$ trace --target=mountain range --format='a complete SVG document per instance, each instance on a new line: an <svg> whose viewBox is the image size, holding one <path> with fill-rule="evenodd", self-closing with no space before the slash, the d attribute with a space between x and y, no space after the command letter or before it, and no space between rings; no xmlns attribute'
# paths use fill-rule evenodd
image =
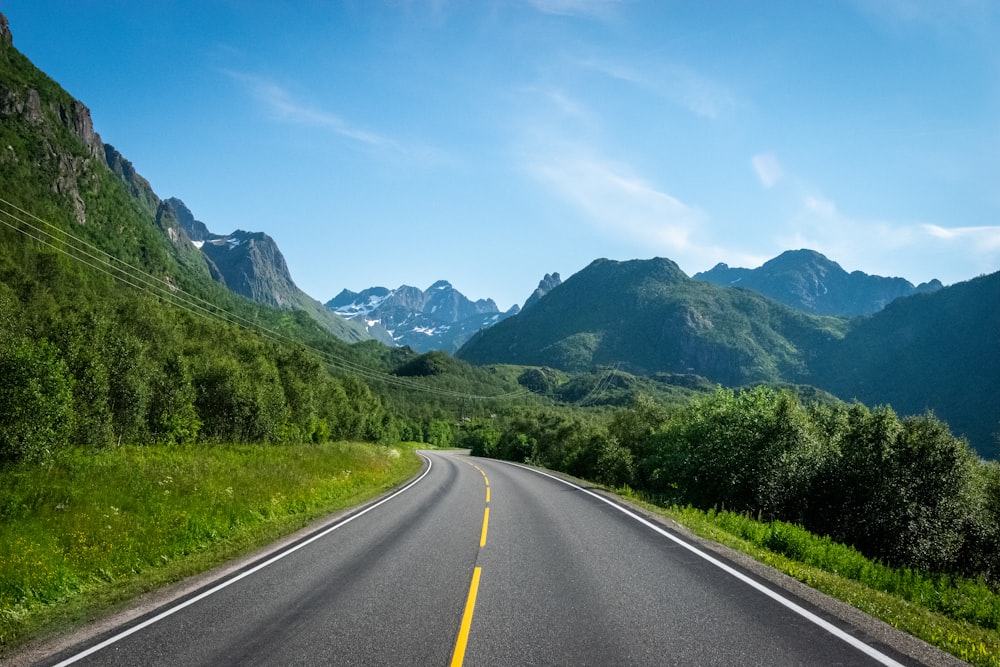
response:
<svg viewBox="0 0 1000 667"><path fill-rule="evenodd" d="M564 281L556 274L546 275L521 309L500 313L492 300L470 301L443 280L424 290L406 286L343 292L324 306L296 288L279 249L267 234L237 230L227 235L212 234L179 199L161 199L125 157L95 133L89 111L14 49L8 31L0 37L0 228L0 306L17 303L0 316L7 324L29 310L40 326L72 315L86 321L85 307L111 301L128 281L140 295L155 286L227 308L240 317L309 336L320 327L375 358L410 353L381 347L372 338L421 350L455 350L456 357L478 364L516 364L588 373L609 365L638 375L698 377L734 387L761 382L810 385L848 400L890 404L905 415L932 409L985 455L995 457L1000 403L1000 273L945 287L934 281L922 285L846 272L820 254L802 250L786 253L755 270L719 266L692 279L669 259L614 261L600 258ZM52 224L57 233L34 231L23 212ZM122 267L139 267L152 282L135 283L135 272ZM187 318L198 312L189 301L177 306ZM108 334L108 345L132 343ZM81 361L89 343L73 348ZM68 338L75 329L67 324L58 334ZM157 304L171 297L143 295ZM97 268L91 272L67 255ZM79 377L89 377L83 360Z"/></svg>
<svg viewBox="0 0 1000 667"><path fill-rule="evenodd" d="M349 320L363 322L368 333L376 339L391 345L407 346L419 352L435 350L454 353L474 334L518 313L521 309L516 305L502 313L492 299L470 300L445 280L439 280L425 290L405 285L392 290L382 287L372 287L358 293L345 289L325 304L326 308ZM525 302L526 309L560 283L559 273L546 275Z"/></svg>
<svg viewBox="0 0 1000 667"><path fill-rule="evenodd" d="M530 307L471 338L456 355L474 364L509 363L576 371L612 365L642 376L660 373L695 374L726 386L768 383L811 385L848 401L857 399L869 404L891 404L904 415L932 410L987 457L996 455L1000 408L1000 273L898 299L873 315L853 318L812 315L749 290L723 286L690 278L671 260L661 258L620 262L600 258L564 282Z"/></svg>
<svg viewBox="0 0 1000 667"><path fill-rule="evenodd" d="M439 280L425 290L405 285L392 290L382 287L373 287L357 293L345 289L324 305L327 309L349 320L362 322L371 336L390 345L408 346L421 353L433 350L454 352L476 332L518 312L519 308L515 306L503 314L492 299L484 299L473 302L452 286L448 281Z"/></svg>
<svg viewBox="0 0 1000 667"><path fill-rule="evenodd" d="M902 278L870 275L859 271L848 273L839 264L812 250L803 249L785 252L755 269L732 268L722 262L708 271L695 274L692 278L724 286L741 287L760 293L782 303L813 314L848 316L868 315L879 311L897 298L941 289L943 285L935 279L917 286Z"/></svg>
<svg viewBox="0 0 1000 667"><path fill-rule="evenodd" d="M265 233L237 230L225 236L210 232L204 223L197 219L179 198L169 198L161 203L157 219L172 218L178 223L180 231L203 255L213 279L232 291L262 305L280 310L305 312L333 334L350 343L370 339L368 333L355 323L349 322L324 308L321 303L303 292L293 281L284 258L274 240Z"/></svg>

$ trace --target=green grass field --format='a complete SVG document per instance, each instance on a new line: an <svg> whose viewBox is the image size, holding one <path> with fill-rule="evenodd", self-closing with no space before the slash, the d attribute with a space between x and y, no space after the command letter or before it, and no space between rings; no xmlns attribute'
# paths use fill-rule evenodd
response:
<svg viewBox="0 0 1000 667"><path fill-rule="evenodd" d="M44 466L25 466L0 471L0 653L44 632L79 623L116 606L138 594L204 570L300 528L315 518L359 503L399 484L419 471L421 462L411 449L352 443L280 446L125 447L95 451L75 450Z"/></svg>

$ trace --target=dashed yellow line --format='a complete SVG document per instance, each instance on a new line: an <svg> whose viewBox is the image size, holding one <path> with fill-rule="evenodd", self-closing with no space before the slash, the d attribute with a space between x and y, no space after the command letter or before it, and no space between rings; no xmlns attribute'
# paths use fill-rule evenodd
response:
<svg viewBox="0 0 1000 667"><path fill-rule="evenodd" d="M460 667L463 663L472 622L481 574L481 567L477 565L474 569L472 580L463 615L459 633L451 661L451 667ZM486 488L486 504L481 532L480 548L486 547L490 509L489 505L491 500L491 489L486 472L474 464L469 464L480 472L483 477Z"/></svg>
<svg viewBox="0 0 1000 667"><path fill-rule="evenodd" d="M485 507L484 516L481 535L480 548L485 547L487 538L489 515L490 510L489 507Z"/></svg>

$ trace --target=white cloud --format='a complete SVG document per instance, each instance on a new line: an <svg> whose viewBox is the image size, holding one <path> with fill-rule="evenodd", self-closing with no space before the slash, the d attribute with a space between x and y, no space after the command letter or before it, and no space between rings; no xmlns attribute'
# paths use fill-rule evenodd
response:
<svg viewBox="0 0 1000 667"><path fill-rule="evenodd" d="M985 253L1000 251L1000 226L979 226L947 228L931 224L920 225L925 233L936 239L948 243L967 244Z"/></svg>
<svg viewBox="0 0 1000 667"><path fill-rule="evenodd" d="M782 248L809 248L822 253L848 270L857 269L880 275L904 277L912 282L921 282L936 277L947 283L968 279L982 273L990 273L1000 269L1000 226L950 227L922 222L902 222L861 218L842 213L834 202L818 194L802 196L799 213L791 220L792 229L776 241Z"/></svg>
<svg viewBox="0 0 1000 667"><path fill-rule="evenodd" d="M691 245L691 234L707 218L702 211L685 203L648 183L626 166L571 150L556 150L532 160L528 167L529 173L559 197L584 214L588 220L605 233L648 245L657 252L686 251Z"/></svg>
<svg viewBox="0 0 1000 667"><path fill-rule="evenodd" d="M780 182L784 177L784 171L780 163L777 158L773 153L768 152L754 155L751 161L759 179L764 187L770 189Z"/></svg>
<svg viewBox="0 0 1000 667"><path fill-rule="evenodd" d="M602 60L588 60L578 63L582 66L608 77L627 83L679 105L699 116L712 119L718 118L735 105L735 98L729 89L712 79L688 67L675 64L644 67L640 70L629 66Z"/></svg>
<svg viewBox="0 0 1000 667"><path fill-rule="evenodd" d="M226 70L225 74L245 87L251 97L257 100L279 122L324 130L363 146L387 151L394 154L428 163L442 164L459 162L456 158L437 148L416 143L403 143L389 136L375 132L354 124L335 113L308 105L295 98L288 90L271 80L262 77Z"/></svg>
<svg viewBox="0 0 1000 667"><path fill-rule="evenodd" d="M280 120L294 124L326 128L339 135L357 142L374 146L392 146L396 143L388 138L353 125L334 113L308 106L295 99L285 88L270 80L260 77L227 70L226 74L246 87L251 96L260 102Z"/></svg>
<svg viewBox="0 0 1000 667"><path fill-rule="evenodd" d="M623 0L527 0L529 4L537 10L545 13L566 16L590 16L600 18L609 18Z"/></svg>
<svg viewBox="0 0 1000 667"><path fill-rule="evenodd" d="M937 31L957 30L963 33L984 31L984 36L989 37L988 27L995 24L997 18L996 3L991 0L950 0L944 3L937 0L855 0L855 4L860 12L869 16L880 22L896 27L912 25L929 27Z"/></svg>

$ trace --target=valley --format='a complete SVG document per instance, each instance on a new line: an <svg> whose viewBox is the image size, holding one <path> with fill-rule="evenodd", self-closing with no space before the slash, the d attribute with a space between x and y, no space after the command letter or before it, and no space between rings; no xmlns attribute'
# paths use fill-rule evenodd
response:
<svg viewBox="0 0 1000 667"><path fill-rule="evenodd" d="M194 562L220 545L279 531L306 516L375 496L432 461L450 473L421 499L421 508L443 493L465 512L477 478L467 463L534 500L521 507L497 497L494 536L510 535L521 514L572 543L576 511L538 513L553 493L501 461L566 473L637 503L759 522L766 534L762 561L790 559L806 584L821 576L798 566L811 556L802 533L836 547L841 561L809 565L827 574L864 559L855 580L884 566L879 581L854 581L857 607L879 614L868 601L889 594L905 601L886 605L885 621L976 664L996 664L1000 649L1000 441L1000 272L946 285L850 272L818 252L794 248L752 270L723 265L690 277L671 258L596 259L568 277L547 273L523 303L501 312L492 298L470 299L443 278L426 287L342 289L323 304L297 287L277 242L265 231L212 232L179 197L162 198L125 156L95 133L90 110L16 50L5 18L0 31L0 177L0 528L8 532L0 568L0 642L4 650L102 613L128 596L106 597L110 586L136 587L169 561ZM618 586L590 576L608 553L625 562L653 537L627 529L591 561L573 561L573 549L482 561L512 579L545 571L544 579L583 573L566 595L583 609L593 590ZM462 544L440 556L463 576L446 578L450 611L440 631L453 633L479 552L439 515L414 511L401 525L386 520L375 533L417 534L424 521ZM474 621L470 656L518 660L550 655L513 643L524 632L496 580L484 579L483 594L507 625ZM337 464L331 475L344 483L372 472L374 481L343 504L313 501L317 481L305 480L300 501L283 490L312 455ZM258 472L260 493L241 505L222 482L244 458L274 469L277 480ZM141 464L150 470L140 489L118 482L113 499L71 481ZM181 547L160 554L138 550L137 535L161 527ZM207 451L223 460L212 482L181 484L181 472L209 465ZM391 563L405 551L377 541L356 551L342 581L369 567L356 554L382 548ZM375 638L383 626L403 623L383 597L378 617L360 639ZM657 546L628 568L673 572ZM98 560L99 545L130 546L113 568ZM772 636L773 624L741 614L750 636ZM340 612L317 601L313 582L299 584L321 618ZM634 620L656 636L655 617L689 613L669 607ZM613 592L589 610L597 629L601 604L622 619ZM21 554L53 554L52 568L31 568ZM471 459L449 454L416 455L417 448L469 450ZM100 532L135 519L119 538ZM155 514L183 497L190 509ZM348 593L343 602L352 609L370 598ZM450 641L428 648L436 660L451 648ZM434 550L438 541L419 535L421 553ZM736 641L724 649L727 663L742 651ZM408 565L422 572L432 568L433 558ZM788 650L816 658L809 643ZM222 654L247 638L236 631ZM594 527L608 510L590 507ZM335 463L345 448L357 463ZM507 641L510 653L487 650Z"/></svg>

